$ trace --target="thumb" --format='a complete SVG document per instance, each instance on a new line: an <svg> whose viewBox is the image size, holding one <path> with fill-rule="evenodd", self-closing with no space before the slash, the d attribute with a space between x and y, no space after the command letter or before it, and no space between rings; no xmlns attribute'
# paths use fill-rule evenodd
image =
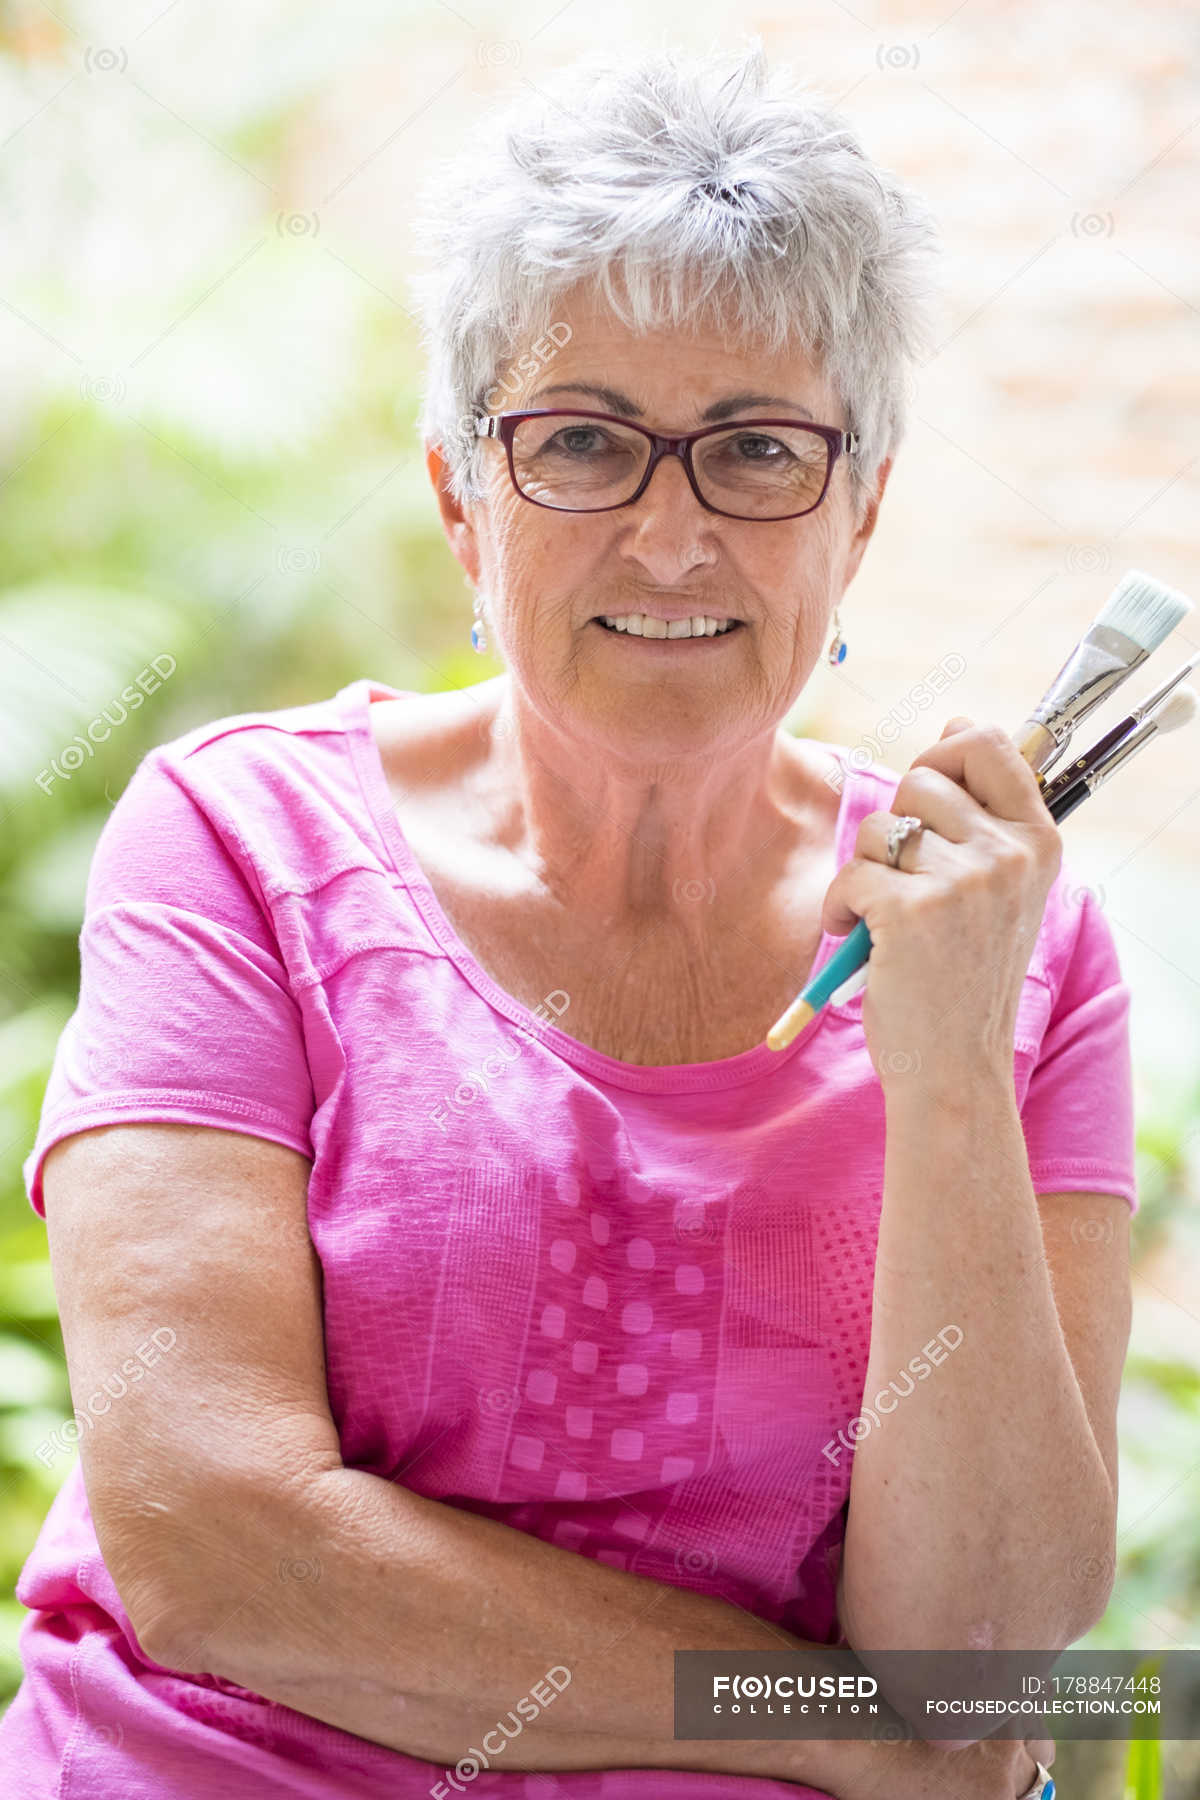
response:
<svg viewBox="0 0 1200 1800"><path fill-rule="evenodd" d="M823 898L820 924L822 931L834 937L845 937L858 924L860 915L847 906L841 895L843 885L839 876L835 876Z"/></svg>
<svg viewBox="0 0 1200 1800"><path fill-rule="evenodd" d="M966 729L973 728L974 721L964 715L956 715L946 722L941 734L942 739Z"/></svg>

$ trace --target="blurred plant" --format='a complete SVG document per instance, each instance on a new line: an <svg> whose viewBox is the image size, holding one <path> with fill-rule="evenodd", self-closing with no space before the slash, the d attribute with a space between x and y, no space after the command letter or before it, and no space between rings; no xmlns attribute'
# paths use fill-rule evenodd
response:
<svg viewBox="0 0 1200 1800"><path fill-rule="evenodd" d="M46 1468L34 1451L72 1411L43 1225L27 1203L20 1166L32 1143L56 1041L78 997L78 933L88 866L103 821L144 753L192 726L228 715L313 701L364 673L402 688L447 688L486 678L497 666L469 651L470 595L446 546L412 432L397 421L415 413L414 352L407 321L386 331L373 319L364 328L342 408L301 460L244 463L173 430L169 447L95 405L31 413L8 458L21 472L0 487L0 752L0 1517L0 1709L19 1680L15 1580L71 1460L65 1454ZM343 529L329 536L328 526L371 494ZM280 521L279 531L263 534L253 515ZM312 550L314 520L327 537Z"/></svg>

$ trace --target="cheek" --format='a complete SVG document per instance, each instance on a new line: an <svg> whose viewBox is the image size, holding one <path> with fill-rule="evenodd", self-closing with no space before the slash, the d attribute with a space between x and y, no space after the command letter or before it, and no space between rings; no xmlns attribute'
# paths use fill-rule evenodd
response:
<svg viewBox="0 0 1200 1800"><path fill-rule="evenodd" d="M794 618L801 610L812 611L828 608L832 570L837 560L839 530L837 520L825 516L823 507L806 519L776 528L765 525L757 527L760 537L744 537L734 551L744 577L762 597L768 607L773 607L776 598L787 604Z"/></svg>
<svg viewBox="0 0 1200 1800"><path fill-rule="evenodd" d="M567 517L528 505L513 497L513 507L506 507L495 532L494 551L497 586L510 609L532 619L545 617L555 621L572 612L572 600L604 567L605 554L594 533L588 533Z"/></svg>
<svg viewBox="0 0 1200 1800"><path fill-rule="evenodd" d="M818 580L830 570L836 558L842 532L841 523L835 512L822 506L812 517L800 522L805 528L798 536L795 546L795 565L814 580Z"/></svg>

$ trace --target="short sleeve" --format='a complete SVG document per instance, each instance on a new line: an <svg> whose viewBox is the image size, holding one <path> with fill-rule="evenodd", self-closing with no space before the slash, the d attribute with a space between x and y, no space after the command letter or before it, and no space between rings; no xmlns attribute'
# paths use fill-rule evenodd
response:
<svg viewBox="0 0 1200 1800"><path fill-rule="evenodd" d="M1094 1191L1121 1195L1136 1213L1135 1130L1129 1022L1130 994L1122 976L1111 930L1090 889L1061 886L1056 910L1059 922L1047 966L1053 995L1046 1027L1021 1112L1033 1184L1036 1192Z"/></svg>
<svg viewBox="0 0 1200 1800"><path fill-rule="evenodd" d="M77 1006L58 1039L32 1150L22 1165L27 1193L35 1212L45 1217L41 1165L52 1144L83 1129L131 1121L172 1121L220 1127L267 1138L310 1156L314 1101L301 1016L252 864L232 829L216 825L180 778L180 765L161 746L144 757L106 821L92 856L79 941L80 982Z"/></svg>

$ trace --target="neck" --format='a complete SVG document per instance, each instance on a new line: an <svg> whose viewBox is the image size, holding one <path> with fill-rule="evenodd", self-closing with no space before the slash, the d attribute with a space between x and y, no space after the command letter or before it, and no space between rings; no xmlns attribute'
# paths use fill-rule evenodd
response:
<svg viewBox="0 0 1200 1800"><path fill-rule="evenodd" d="M800 811L808 824L830 797L801 794L796 761L775 727L715 745L706 753L644 761L594 737L572 735L538 713L506 675L496 679L497 701L491 716L494 793L504 846L518 854L571 916L604 925L650 925L670 919L699 942L712 932L711 920L728 920L737 893L758 891L766 866L777 867L796 839Z"/></svg>

